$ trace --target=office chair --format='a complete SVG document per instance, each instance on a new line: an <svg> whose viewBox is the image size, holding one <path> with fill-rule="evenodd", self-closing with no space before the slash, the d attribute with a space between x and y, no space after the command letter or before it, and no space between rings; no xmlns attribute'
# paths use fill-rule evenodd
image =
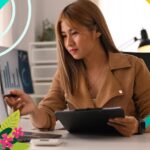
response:
<svg viewBox="0 0 150 150"><path fill-rule="evenodd" d="M122 52L124 53L136 56L143 59L149 70L150 72L150 52Z"/></svg>

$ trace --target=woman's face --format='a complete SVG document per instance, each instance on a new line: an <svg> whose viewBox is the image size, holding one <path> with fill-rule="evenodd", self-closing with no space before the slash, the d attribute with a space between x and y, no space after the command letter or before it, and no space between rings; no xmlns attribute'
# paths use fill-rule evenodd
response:
<svg viewBox="0 0 150 150"><path fill-rule="evenodd" d="M64 45L67 50L72 56L75 59L84 59L93 53L95 48L98 43L99 45L99 34L100 33L96 32L96 29L90 30L86 27L78 24L73 24L72 26L66 21L62 21L61 24L61 32L63 39Z"/></svg>

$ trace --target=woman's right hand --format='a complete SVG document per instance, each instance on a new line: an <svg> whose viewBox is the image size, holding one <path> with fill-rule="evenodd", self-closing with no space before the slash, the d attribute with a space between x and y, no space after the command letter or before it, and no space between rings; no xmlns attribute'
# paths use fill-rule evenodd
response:
<svg viewBox="0 0 150 150"><path fill-rule="evenodd" d="M37 108L36 104L34 102L30 96L21 90L11 90L10 93L11 94L18 96L16 98L12 97L7 97L6 95L5 99L8 105L15 110L19 109L22 116L23 115L30 114L34 112Z"/></svg>

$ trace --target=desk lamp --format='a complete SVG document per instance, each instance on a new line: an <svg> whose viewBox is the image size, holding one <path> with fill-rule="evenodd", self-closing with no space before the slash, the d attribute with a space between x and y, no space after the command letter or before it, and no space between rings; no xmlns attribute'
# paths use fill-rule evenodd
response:
<svg viewBox="0 0 150 150"><path fill-rule="evenodd" d="M135 43L135 42L140 41L140 43L138 47L138 51L141 52L150 52L150 39L148 37L147 31L144 29L142 29L141 32L141 38L139 38L135 37L122 44L120 47L119 45L119 49L124 49L130 46Z"/></svg>
<svg viewBox="0 0 150 150"><path fill-rule="evenodd" d="M141 40L140 38L141 41L138 48L138 51L144 52L148 52L149 51L150 53L150 39L148 37L147 31L144 29L142 29L141 32Z"/></svg>

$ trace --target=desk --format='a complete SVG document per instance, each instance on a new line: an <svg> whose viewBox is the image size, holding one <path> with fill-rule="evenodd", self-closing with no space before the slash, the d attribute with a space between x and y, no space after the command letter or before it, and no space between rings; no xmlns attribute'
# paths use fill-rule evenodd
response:
<svg viewBox="0 0 150 150"><path fill-rule="evenodd" d="M38 146L37 148L30 148L30 150L78 150L76 149L81 150L150 150L150 133L148 133L141 135L135 135L131 137L110 136L106 136L90 135L76 135L68 133L66 130L60 130L56 129L55 131L50 131L50 133L58 133L63 135L61 139L65 142L64 143L58 146L52 147L42 147ZM27 130L29 130L29 129L29 125L24 128L28 128ZM22 123L24 123L28 120L26 120Z"/></svg>

